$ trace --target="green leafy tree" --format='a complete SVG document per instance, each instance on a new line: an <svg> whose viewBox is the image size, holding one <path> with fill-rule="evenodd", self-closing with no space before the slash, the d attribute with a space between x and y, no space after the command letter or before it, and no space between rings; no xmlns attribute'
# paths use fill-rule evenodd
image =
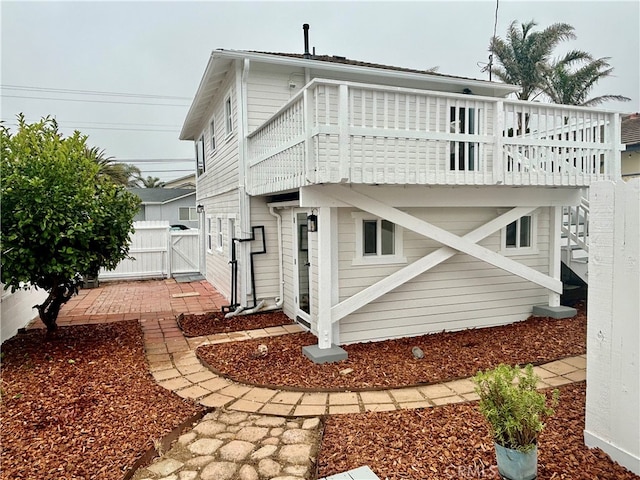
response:
<svg viewBox="0 0 640 480"><path fill-rule="evenodd" d="M100 168L87 152L86 137L77 132L66 138L59 133L57 123L50 117L29 125L21 114L18 118L18 131L13 135L4 125L0 125L2 183L0 189L2 204L1 245L1 278L6 287L15 290L30 285L46 290L49 294L43 304L37 306L40 317L49 331L55 330L59 310L77 291L80 279L78 273L97 272L101 267L114 268L123 259L128 257L129 239L139 199L100 174Z"/></svg>
<svg viewBox="0 0 640 480"><path fill-rule="evenodd" d="M560 104L586 106L596 106L607 101L630 101L630 98L620 95L604 95L588 98L591 91L598 82L612 74L613 68L609 63L610 58L606 57L595 59L586 52L572 52L552 63L543 76L543 90L552 102Z"/></svg>
<svg viewBox="0 0 640 480"><path fill-rule="evenodd" d="M537 24L533 21L519 25L517 21L510 23L505 40L496 36L491 39L489 49L496 64L490 67L492 73L503 82L521 86L521 90L516 97L521 100L532 100L543 91L543 79L555 47L563 41L575 38L574 29L571 25L564 23L555 23L541 31L533 31Z"/></svg>

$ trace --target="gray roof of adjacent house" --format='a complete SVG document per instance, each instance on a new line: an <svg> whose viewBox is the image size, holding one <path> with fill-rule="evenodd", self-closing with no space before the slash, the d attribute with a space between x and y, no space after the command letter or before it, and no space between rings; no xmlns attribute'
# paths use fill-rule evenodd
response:
<svg viewBox="0 0 640 480"><path fill-rule="evenodd" d="M626 145L627 150L634 149L632 150L640 149L640 112L622 116L621 135L621 142Z"/></svg>
<svg viewBox="0 0 640 480"><path fill-rule="evenodd" d="M137 195L141 200L143 204L163 204L172 202L188 196L193 195L195 200L196 191L194 189L150 188L128 188L127 190Z"/></svg>

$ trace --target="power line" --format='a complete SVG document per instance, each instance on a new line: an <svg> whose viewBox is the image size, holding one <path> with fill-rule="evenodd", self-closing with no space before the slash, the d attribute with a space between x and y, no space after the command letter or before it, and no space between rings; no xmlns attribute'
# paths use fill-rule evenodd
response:
<svg viewBox="0 0 640 480"><path fill-rule="evenodd" d="M110 96L116 96L142 98L157 99L189 100L191 100L191 97L186 97L166 95L147 94L125 93L90 90L70 89L26 86L2 84L0 88L24 91L47 92L87 95Z"/></svg>
<svg viewBox="0 0 640 480"><path fill-rule="evenodd" d="M81 131L90 130L107 130L116 131L139 132L146 132L169 133L177 133L181 130L177 129L153 129L130 127L126 128L110 127L85 126L81 126L71 127L62 125L61 128L77 130ZM18 123L6 123L7 126L19 127Z"/></svg>
<svg viewBox="0 0 640 480"><path fill-rule="evenodd" d="M44 100L77 102L96 103L119 104L142 105L151 106L184 107L188 107L190 104L175 104L153 103L137 102L115 101L100 100L78 99L70 99L47 97L34 97L30 96L10 95L0 94L0 97L12 98L33 99Z"/></svg>
<svg viewBox="0 0 640 480"><path fill-rule="evenodd" d="M98 122L79 120L62 120L56 116L55 119L58 124L66 123L67 124L71 124L82 125L86 124L97 125L111 125L130 126L153 127L166 127L175 128L179 129L182 126L173 124L161 124L139 123L115 122ZM25 121L29 123L32 122L36 122L41 120L41 118L35 120L31 118L25 118ZM0 121L15 124L15 119L2 119Z"/></svg>

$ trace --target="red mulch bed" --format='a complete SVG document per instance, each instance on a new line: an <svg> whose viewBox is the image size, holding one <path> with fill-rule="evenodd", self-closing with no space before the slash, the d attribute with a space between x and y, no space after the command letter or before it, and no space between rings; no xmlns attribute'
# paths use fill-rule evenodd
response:
<svg viewBox="0 0 640 480"><path fill-rule="evenodd" d="M367 465L382 479L394 480L453 479L475 478L500 479L495 462L493 443L487 426L477 407L477 402L424 409L331 416L327 418L318 459L319 478ZM588 449L583 442L586 383L581 383L560 387L560 403L539 439L538 479L631 480L640 478L614 462L599 449Z"/></svg>
<svg viewBox="0 0 640 480"><path fill-rule="evenodd" d="M257 385L299 389L354 390L398 387L439 382L474 375L477 371L494 367L501 363L511 364L542 363L562 358L586 353L586 314L582 308L574 318L558 320L544 317L532 317L525 321L503 326L454 332L444 332L430 335L377 342L347 345L343 347L348 353L348 359L337 363L316 365L301 354L301 347L318 343L316 337L309 333L296 334L238 342L202 346L197 349L198 355L212 370L235 381ZM419 360L413 358L411 349L417 345L424 351L425 357ZM264 359L255 354L259 344L266 344L269 352ZM350 374L340 374L343 369L354 369Z"/></svg>
<svg viewBox="0 0 640 480"><path fill-rule="evenodd" d="M229 318L224 318L224 314L220 312L210 312L202 315L188 314L183 314L178 317L178 324L186 337L193 337L210 335L278 326L291 324L295 323L281 311L275 311L273 312L258 313L247 315L241 315Z"/></svg>
<svg viewBox="0 0 640 480"><path fill-rule="evenodd" d="M149 374L143 348L143 336L137 320L109 324L61 327L53 337L47 337L40 329L8 339L2 346L2 364L0 418L2 426L2 449L0 453L0 469L3 479L64 479L121 480L125 472L158 440L187 419L200 412L201 408L158 386Z"/></svg>

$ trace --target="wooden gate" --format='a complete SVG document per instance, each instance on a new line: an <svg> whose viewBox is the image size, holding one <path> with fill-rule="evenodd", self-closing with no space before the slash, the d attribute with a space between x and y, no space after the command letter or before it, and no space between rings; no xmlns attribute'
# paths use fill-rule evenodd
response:
<svg viewBox="0 0 640 480"><path fill-rule="evenodd" d="M131 235L129 254L134 258L122 260L114 270L101 270L99 276L100 280L114 280L156 278L168 278L174 274L199 272L199 229L175 231L170 230L169 223L165 221L140 221L134 223L135 233Z"/></svg>

